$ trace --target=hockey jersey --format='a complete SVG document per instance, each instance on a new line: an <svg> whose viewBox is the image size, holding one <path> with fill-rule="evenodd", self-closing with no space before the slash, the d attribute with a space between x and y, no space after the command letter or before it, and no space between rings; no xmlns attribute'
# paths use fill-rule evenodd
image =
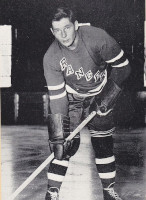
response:
<svg viewBox="0 0 146 200"><path fill-rule="evenodd" d="M90 26L81 26L78 31L79 39L78 44L75 50L71 50L61 45L56 39L49 48L44 57L44 73L46 80L50 98L50 108L52 113L58 113L67 114L68 110L68 106L67 93L73 93L77 94L81 96L91 96L99 94L101 92L107 81L107 64L111 64L111 66L117 71L113 73L111 73L112 78L117 82L119 80L123 81L126 78L116 75L118 70L119 72L128 66L129 62L124 55L124 51L120 47L117 42L102 29Z"/></svg>

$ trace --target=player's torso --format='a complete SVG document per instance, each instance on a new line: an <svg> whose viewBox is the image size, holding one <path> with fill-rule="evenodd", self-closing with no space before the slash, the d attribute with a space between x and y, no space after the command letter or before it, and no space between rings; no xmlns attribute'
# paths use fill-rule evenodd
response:
<svg viewBox="0 0 146 200"><path fill-rule="evenodd" d="M80 37L80 39L77 48L74 50L69 50L65 48L61 48L59 55L59 59L58 61L67 84L76 90L80 90L80 92L88 91L89 90L93 89L102 83L102 82L105 77L105 70L103 71L100 67L102 61L101 57L97 54L97 61L95 65L95 63L89 54L89 53L84 43Z"/></svg>

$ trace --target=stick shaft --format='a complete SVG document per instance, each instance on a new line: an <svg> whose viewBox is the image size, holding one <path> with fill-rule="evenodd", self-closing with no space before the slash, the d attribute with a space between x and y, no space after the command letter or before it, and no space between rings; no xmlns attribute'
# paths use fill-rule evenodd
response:
<svg viewBox="0 0 146 200"><path fill-rule="evenodd" d="M90 113L87 118L83 120L83 122L72 132L73 133L69 135L66 139L66 140L70 140L75 137L76 134L80 131L81 131L84 126L96 115L96 111L94 111Z"/></svg>
<svg viewBox="0 0 146 200"><path fill-rule="evenodd" d="M11 200L15 199L24 188L38 175L51 161L54 157L54 153L53 153L38 167L22 184L21 184L17 190L13 193L9 199L10 200Z"/></svg>
<svg viewBox="0 0 146 200"><path fill-rule="evenodd" d="M13 193L9 199L10 200L11 200L15 199L24 188L39 174L52 160L54 157L54 153L52 153L37 169L21 184L17 190ZM92 111L94 112L90 112L92 113L84 120L83 121L70 135L66 138L66 140L70 140L73 139L78 132L81 131L82 128L96 115L96 111Z"/></svg>

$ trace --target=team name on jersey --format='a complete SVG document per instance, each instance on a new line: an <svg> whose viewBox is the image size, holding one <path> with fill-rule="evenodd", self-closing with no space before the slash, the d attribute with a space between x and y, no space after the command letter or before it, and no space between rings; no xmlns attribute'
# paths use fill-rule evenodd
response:
<svg viewBox="0 0 146 200"><path fill-rule="evenodd" d="M61 70L64 71L65 71L66 68L66 76L71 76L69 75L75 74L77 78L77 80L79 80L83 77L85 77L86 81L90 81L93 77L95 81L95 82L100 81L102 82L103 78L104 80L105 75L105 71L101 72L98 70L94 75L93 73L90 69L88 72L84 73L84 71L82 67L80 68L76 71L75 72L71 64L68 64L65 57L63 57L60 61Z"/></svg>

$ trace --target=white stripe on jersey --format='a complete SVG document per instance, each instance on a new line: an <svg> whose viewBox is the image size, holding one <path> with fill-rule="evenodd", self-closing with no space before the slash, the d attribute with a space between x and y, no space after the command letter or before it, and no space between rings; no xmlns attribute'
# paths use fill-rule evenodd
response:
<svg viewBox="0 0 146 200"><path fill-rule="evenodd" d="M48 86L46 87L50 90L57 90L61 89L65 86L65 82L64 82L60 84L55 86Z"/></svg>
<svg viewBox="0 0 146 200"><path fill-rule="evenodd" d="M97 164L107 164L111 163L115 161L115 157L114 156L110 156L112 157L98 159L96 157L95 162Z"/></svg>
<svg viewBox="0 0 146 200"><path fill-rule="evenodd" d="M114 172L101 173L99 173L99 177L102 179L106 179L115 178L116 174L116 171L112 171Z"/></svg>
<svg viewBox="0 0 146 200"><path fill-rule="evenodd" d="M117 65L112 66L114 65L111 66L114 67L116 68L117 66L117 68L125 66L129 63L128 59L126 59L126 61Z"/></svg>
<svg viewBox="0 0 146 200"><path fill-rule="evenodd" d="M105 62L110 63L112 63L118 60L119 59L123 56L124 52L122 49L121 52L114 58Z"/></svg>
<svg viewBox="0 0 146 200"><path fill-rule="evenodd" d="M85 94L79 93L77 92L72 88L68 85L66 85L66 89L68 93L75 94L79 95L77 96L86 97L93 96L99 94L102 90L104 86L103 84L102 88L100 90L100 91L92 93L89 93L89 92Z"/></svg>
<svg viewBox="0 0 146 200"><path fill-rule="evenodd" d="M64 97L65 95L66 97L66 89L63 93L56 95L50 95L50 100L59 99Z"/></svg>

